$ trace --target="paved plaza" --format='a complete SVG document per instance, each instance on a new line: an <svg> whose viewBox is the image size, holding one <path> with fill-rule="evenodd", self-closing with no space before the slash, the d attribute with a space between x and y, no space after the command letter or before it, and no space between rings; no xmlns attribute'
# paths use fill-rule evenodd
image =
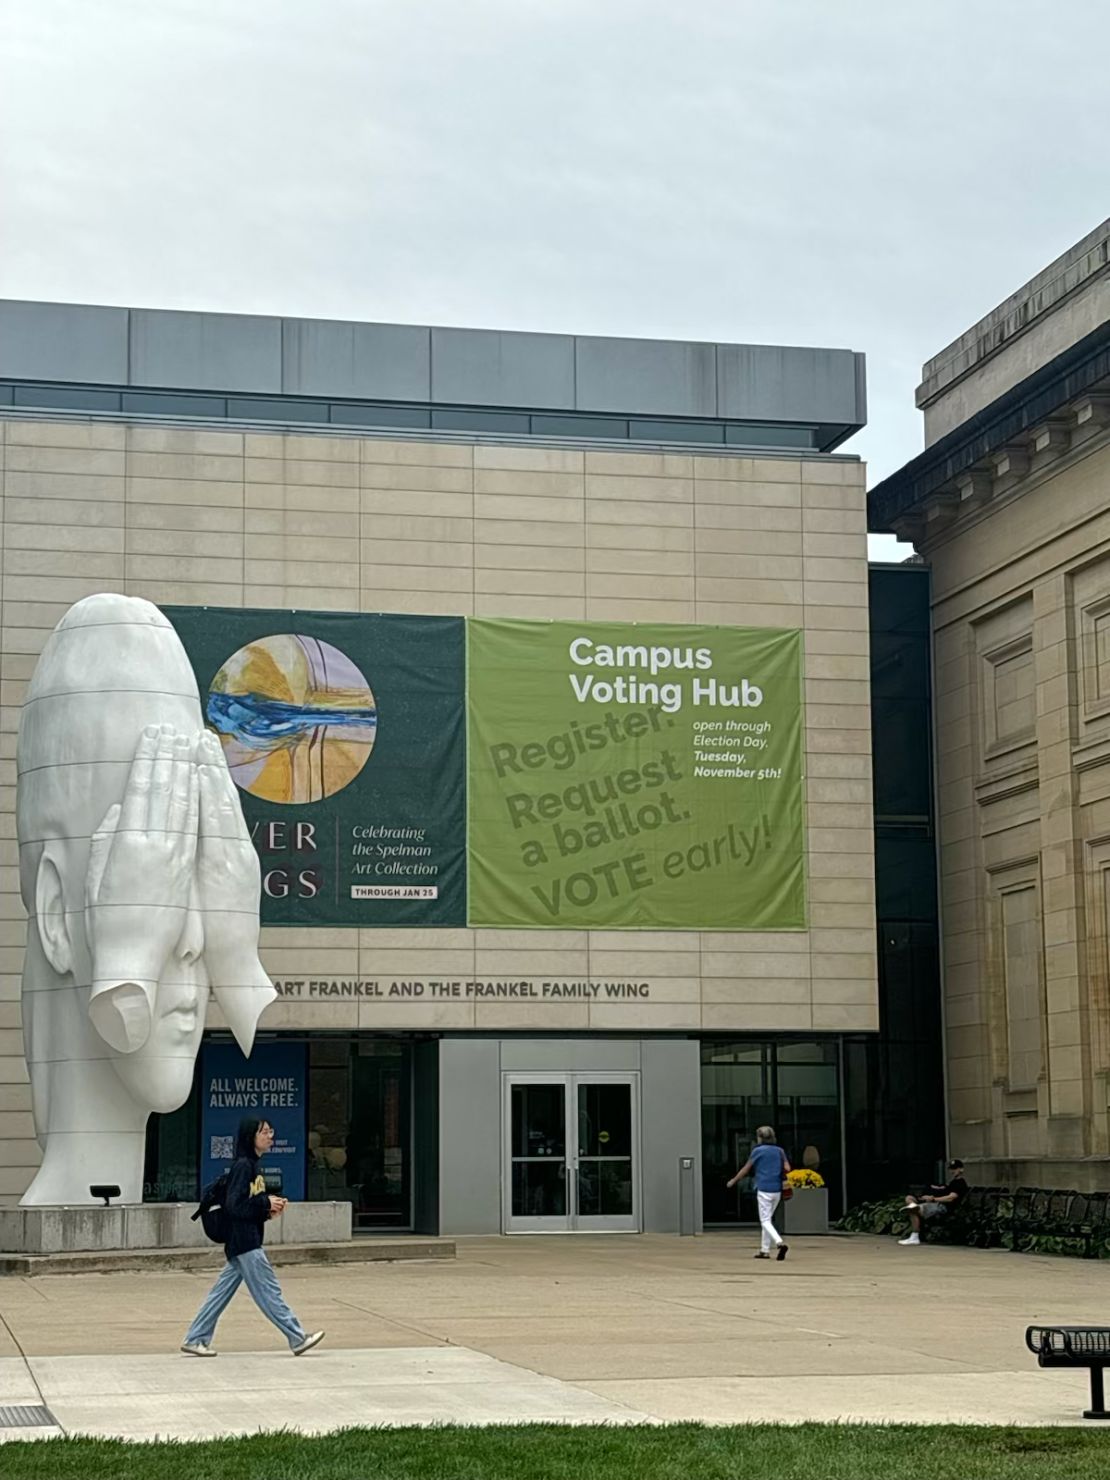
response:
<svg viewBox="0 0 1110 1480"><path fill-rule="evenodd" d="M212 1276L198 1271L0 1279L0 1404L45 1406L54 1426L0 1430L0 1436L25 1438L59 1432L137 1438L198 1438L288 1426L312 1433L358 1424L804 1420L1065 1424L1077 1421L1086 1401L1086 1373L1040 1372L1022 1342L1027 1322L1110 1322L1110 1267L1099 1263L942 1247L900 1248L894 1240L859 1237L796 1239L786 1263L752 1261L752 1234L714 1233L694 1240L660 1236L459 1240L457 1261L290 1268L280 1272L287 1295L307 1327L325 1326L328 1342L305 1359L293 1359L244 1294L237 1297L217 1331L218 1361L179 1356L176 1347Z"/></svg>

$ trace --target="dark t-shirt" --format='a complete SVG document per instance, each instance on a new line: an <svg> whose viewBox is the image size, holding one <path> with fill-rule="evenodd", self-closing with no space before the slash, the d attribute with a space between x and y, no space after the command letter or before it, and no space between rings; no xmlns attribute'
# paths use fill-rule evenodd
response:
<svg viewBox="0 0 1110 1480"><path fill-rule="evenodd" d="M953 1178L948 1184L933 1184L928 1187L927 1192L930 1197L935 1198L954 1195L956 1200L951 1206L956 1206L967 1194L969 1189L963 1175L959 1174Z"/></svg>

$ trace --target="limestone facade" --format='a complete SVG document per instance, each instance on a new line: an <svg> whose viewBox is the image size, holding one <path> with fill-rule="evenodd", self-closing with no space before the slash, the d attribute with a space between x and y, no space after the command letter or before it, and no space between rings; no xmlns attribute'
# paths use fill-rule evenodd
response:
<svg viewBox="0 0 1110 1480"><path fill-rule="evenodd" d="M15 742L23 691L47 634L74 599L111 589L171 604L713 623L804 628L809 930L791 933L296 929L266 931L264 960L275 977L383 973L603 977L634 972L653 984L651 1001L595 1003L281 1001L262 1020L271 1029L686 1033L797 1031L837 1034L877 1028L864 469L850 457L608 451L459 439L395 440L367 433L255 432L10 412L0 423L2 506L0 752L0 1202L17 1202L37 1163L20 1024L20 973L25 922L19 892L15 830ZM1021 663L997 667L1004 741L1027 722ZM1075 1006L1056 1062L1057 1109L1078 1104ZM987 650L1026 636L1020 617L1006 617ZM1047 614L1048 586L1030 598L1053 632L1064 618ZM1053 576L1052 600L1067 606L1067 582ZM1036 638L1038 683L1051 651Z"/></svg>
<svg viewBox="0 0 1110 1480"><path fill-rule="evenodd" d="M918 403L948 402L940 441L872 492L872 528L892 528L914 541L932 570L936 768L950 1151L967 1161L975 1182L1088 1189L1105 1186L1110 1167L1110 384L1109 222L1104 225L929 364ZM935 372L946 363L950 376L941 386Z"/></svg>

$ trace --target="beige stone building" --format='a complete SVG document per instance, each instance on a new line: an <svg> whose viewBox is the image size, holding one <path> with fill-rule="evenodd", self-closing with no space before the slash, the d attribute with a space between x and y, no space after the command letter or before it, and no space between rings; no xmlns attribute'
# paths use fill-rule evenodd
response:
<svg viewBox="0 0 1110 1480"><path fill-rule="evenodd" d="M304 1044L311 1196L352 1195L359 1225L468 1231L593 1227L673 1229L702 1215L701 1180L717 1181L757 1122L778 1115L796 1154L815 1141L836 1188L843 1176L840 1041L878 1028L872 848L864 467L831 449L862 422L862 359L848 352L600 340L13 303L0 306L3 834L0 880L0 1201L19 1200L39 1159L23 1056L19 980L25 929L15 833L15 741L24 690L45 639L72 601L108 589L171 606L513 617L799 629L804 635L806 928L785 931L266 927L263 959L277 981L635 979L648 989L632 999L395 1001L339 995L286 996L265 1013L260 1040ZM1053 1076L1039 1083L1031 1018L1013 1019L1010 1100L1077 1156L1106 1129L1089 1098L1079 921L1102 910L1100 845L1072 838L1063 817L1102 816L1095 762L1105 716L1098 574L1038 576L1014 598L1002 576L979 579L971 544L999 522L985 504L942 567L945 733L964 769L947 777L949 869L973 870L973 819L1004 816L1026 832L990 877L1026 983L1041 969L1035 937L1042 888L1050 888L1054 1009L1042 1039ZM150 1129L151 1197L193 1195L202 1107L191 1103ZM609 1099L623 1148L610 1202L591 1191L573 1123L591 1096ZM1089 689L1070 705L1062 637L1073 586L1091 613ZM958 733L976 661L991 678L993 729L984 759ZM1062 464L1078 522L1079 499L1098 503L1096 465L1069 424ZM529 1136L571 1190L528 1200ZM959 1067L979 1063L958 1049L952 1094L969 1121L996 1111ZM1065 895L1067 848L1090 851L1090 897ZM1064 735L1073 720L1091 761L1074 773ZM965 1047L986 1032L968 1012ZM950 993L971 967L951 960ZM1053 458L1063 423L1045 420ZM215 1042L224 1037L214 1004L207 1021Z"/></svg>
<svg viewBox="0 0 1110 1480"><path fill-rule="evenodd" d="M1106 1186L1110 1165L1110 919L1110 222L1106 222L926 364L917 396L925 418L926 451L870 493L870 527L911 539L931 569L935 673L935 719L948 1107L952 1151L966 1159L976 1182L1088 1189Z"/></svg>

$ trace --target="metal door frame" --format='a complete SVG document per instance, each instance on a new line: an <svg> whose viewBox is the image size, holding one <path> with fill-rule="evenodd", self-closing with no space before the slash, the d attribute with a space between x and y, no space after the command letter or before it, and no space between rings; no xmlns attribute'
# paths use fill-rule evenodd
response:
<svg viewBox="0 0 1110 1480"><path fill-rule="evenodd" d="M642 1231L640 1071L612 1071L565 1072L512 1070L502 1072L501 1178L502 1190L502 1232L507 1235L533 1233L559 1234L580 1232L599 1233L625 1233ZM539 1218L515 1217L512 1213L512 1088L521 1084L558 1084L564 1088L565 1137L564 1174L567 1193L567 1212L563 1218ZM580 1216L577 1209L578 1133L578 1086L585 1084L621 1084L629 1087L631 1116L631 1160L633 1211L628 1217Z"/></svg>

